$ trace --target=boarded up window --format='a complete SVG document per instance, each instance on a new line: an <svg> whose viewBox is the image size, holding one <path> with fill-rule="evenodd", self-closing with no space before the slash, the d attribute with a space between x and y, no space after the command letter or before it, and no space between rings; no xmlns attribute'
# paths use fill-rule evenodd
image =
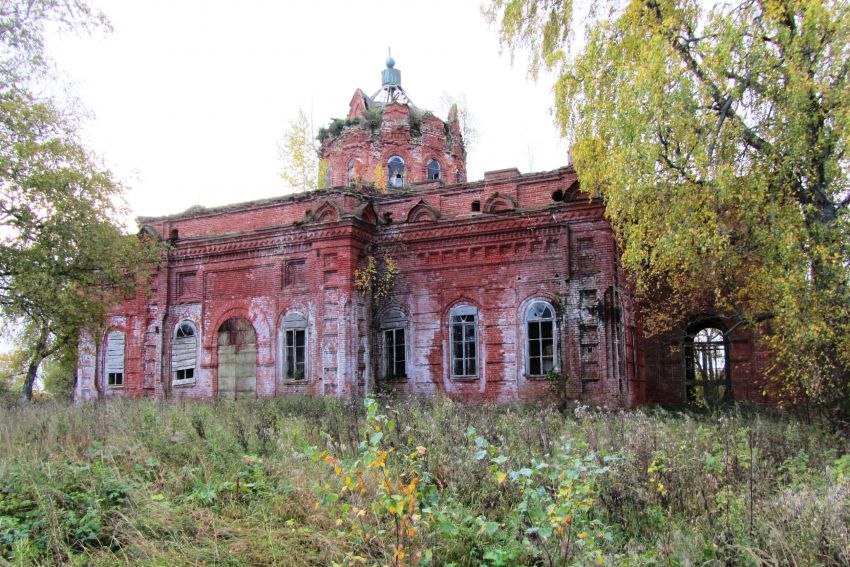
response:
<svg viewBox="0 0 850 567"><path fill-rule="evenodd" d="M124 370L125 338L124 333L116 331L108 334L107 338L105 371L107 379L107 386L120 387L124 385Z"/></svg>
<svg viewBox="0 0 850 567"><path fill-rule="evenodd" d="M197 335L195 326L190 322L181 322L176 329L172 343L172 369L174 382L177 383L189 381L193 381L196 364L197 340Z"/></svg>

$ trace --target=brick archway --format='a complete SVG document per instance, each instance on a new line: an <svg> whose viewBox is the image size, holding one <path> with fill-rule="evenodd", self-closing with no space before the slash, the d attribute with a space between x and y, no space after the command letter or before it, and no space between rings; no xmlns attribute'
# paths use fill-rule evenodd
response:
<svg viewBox="0 0 850 567"><path fill-rule="evenodd" d="M222 322L217 331L217 396L221 399L236 399L255 398L257 387L257 338L255 330L249 321L241 317L232 317Z"/></svg>

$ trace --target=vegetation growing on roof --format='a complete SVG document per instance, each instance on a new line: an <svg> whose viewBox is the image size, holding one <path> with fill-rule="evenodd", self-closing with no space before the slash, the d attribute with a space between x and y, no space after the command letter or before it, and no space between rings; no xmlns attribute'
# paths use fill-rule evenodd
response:
<svg viewBox="0 0 850 567"><path fill-rule="evenodd" d="M410 129L411 137L417 137L421 136L421 129L422 121L426 113L416 107L410 106L409 109L409 115L408 122Z"/></svg>
<svg viewBox="0 0 850 567"><path fill-rule="evenodd" d="M361 116L349 119L334 118L328 126L319 128L317 138L321 142L331 138L335 138L341 135L345 128L352 126L358 125L368 129L374 133L380 128L383 118L383 107L376 106L370 109L365 110Z"/></svg>
<svg viewBox="0 0 850 567"><path fill-rule="evenodd" d="M379 129L382 123L383 117L383 107L373 107L375 108L367 109L359 118L360 122L363 126L368 128L373 132Z"/></svg>

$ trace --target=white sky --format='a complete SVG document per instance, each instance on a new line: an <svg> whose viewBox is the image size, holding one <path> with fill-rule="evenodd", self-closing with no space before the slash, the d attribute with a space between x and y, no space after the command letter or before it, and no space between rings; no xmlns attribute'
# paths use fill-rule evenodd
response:
<svg viewBox="0 0 850 567"><path fill-rule="evenodd" d="M193 205L213 206L280 195L290 191L280 179L276 143L299 108L312 115L316 129L334 117L345 117L353 91L359 87L371 96L379 87L388 45L402 73L402 85L418 107L437 110L442 92L466 98L481 138L471 149L468 162L469 180L480 179L484 171L517 166L522 172L552 169L567 163L567 147L557 134L549 110L552 105L551 79L543 76L537 85L526 78L524 58L512 66L508 54L500 54L496 31L481 17L479 0L383 1L311 1L146 0L142 2L91 0L106 13L115 28L111 34L82 37L65 34L51 39L48 49L76 95L93 116L84 127L85 140L126 185L130 217L178 213Z"/></svg>

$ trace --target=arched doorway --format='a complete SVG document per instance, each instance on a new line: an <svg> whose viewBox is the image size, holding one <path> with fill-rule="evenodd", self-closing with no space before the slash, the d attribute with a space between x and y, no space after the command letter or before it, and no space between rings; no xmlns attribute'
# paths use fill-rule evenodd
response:
<svg viewBox="0 0 850 567"><path fill-rule="evenodd" d="M235 317L227 320L221 325L218 331L218 398L223 399L239 399L256 397L256 365L257 353L256 334L250 322L240 317Z"/></svg>
<svg viewBox="0 0 850 567"><path fill-rule="evenodd" d="M712 406L732 399L728 346L725 334L718 324L712 320L690 326L684 338L683 350L685 371L685 393L686 401L702 406Z"/></svg>

